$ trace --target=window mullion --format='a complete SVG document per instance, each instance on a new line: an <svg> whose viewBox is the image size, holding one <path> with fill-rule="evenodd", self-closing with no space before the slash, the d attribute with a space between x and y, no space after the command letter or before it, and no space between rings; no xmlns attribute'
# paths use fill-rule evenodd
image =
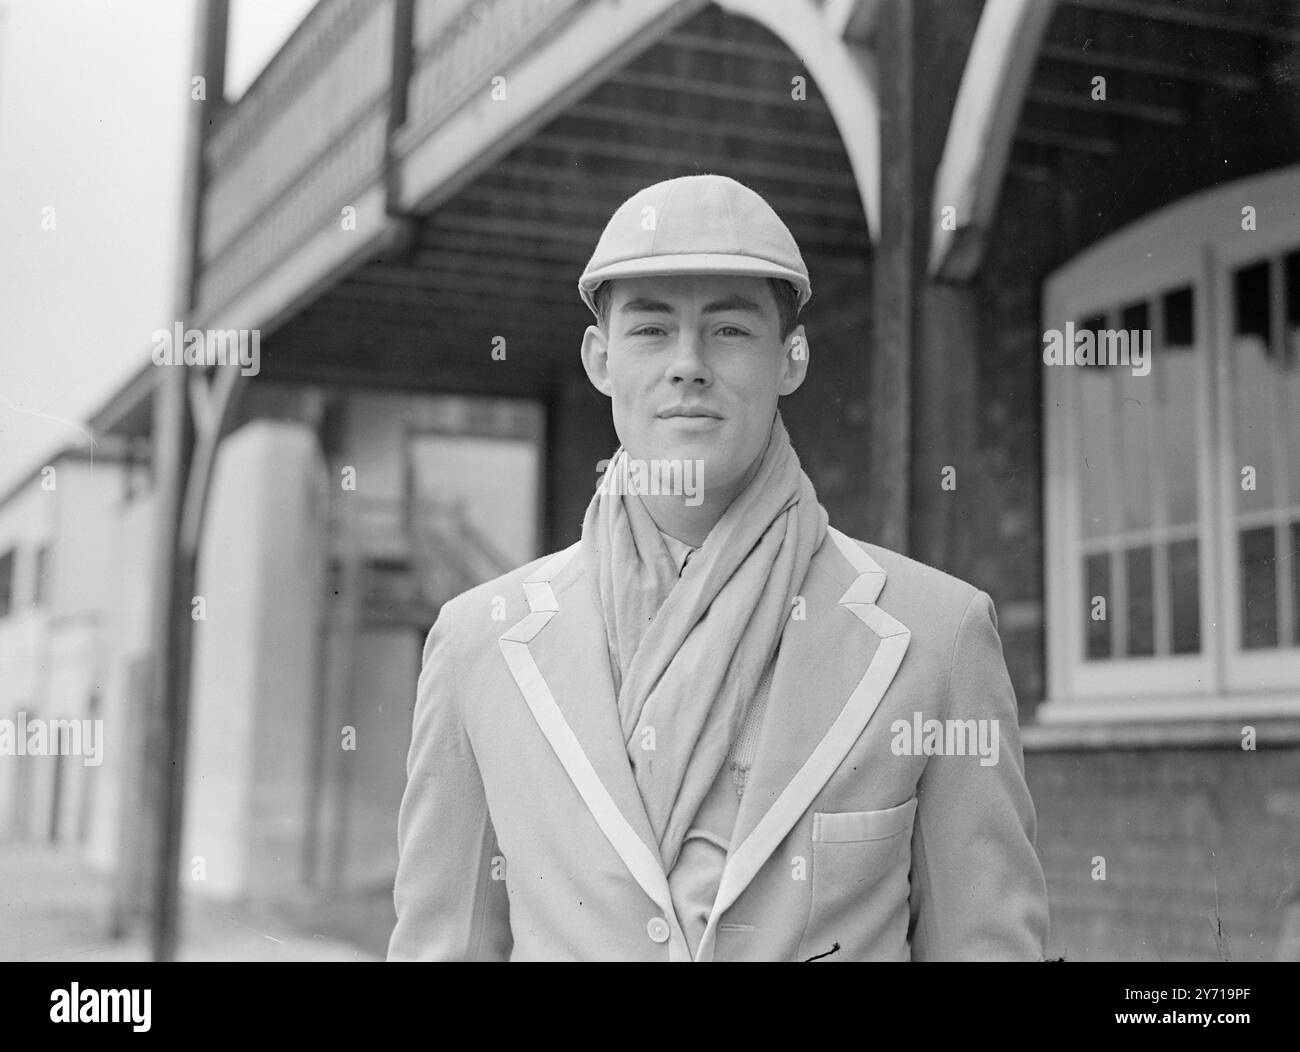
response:
<svg viewBox="0 0 1300 1052"><path fill-rule="evenodd" d="M1114 515L1112 522L1113 533L1109 545L1111 565L1111 584L1112 598L1108 605L1111 628L1111 647L1112 659L1128 657L1128 596L1126 554L1122 537L1124 532L1125 499L1123 481L1122 453L1118 441L1110 441L1110 462L1107 466L1107 498ZM1106 376L1111 403L1110 419L1112 423L1122 420L1123 402L1119 384L1115 378L1117 374L1107 369ZM1119 310L1110 309L1105 312L1105 327L1113 329L1120 323Z"/></svg>
<svg viewBox="0 0 1300 1052"><path fill-rule="evenodd" d="M1162 300L1157 294L1148 300L1148 323L1152 330L1150 380L1152 389L1148 400L1147 429L1151 470L1150 476L1153 615L1153 652L1155 656L1169 656L1172 652L1172 592L1169 575L1168 501L1165 468L1165 453L1160 430L1160 410L1165 379L1155 359L1164 356L1165 344L1164 318L1161 312Z"/></svg>
<svg viewBox="0 0 1300 1052"><path fill-rule="evenodd" d="M1276 554L1274 562L1278 647L1284 649L1293 645L1296 640L1294 614L1288 509L1291 502L1289 491L1289 467L1285 426L1287 405L1287 384L1279 381L1274 387L1278 426L1272 430L1272 464L1270 468L1274 475L1274 550ZM1269 260L1270 353L1279 364L1284 377L1287 358L1284 271L1284 257L1279 253Z"/></svg>

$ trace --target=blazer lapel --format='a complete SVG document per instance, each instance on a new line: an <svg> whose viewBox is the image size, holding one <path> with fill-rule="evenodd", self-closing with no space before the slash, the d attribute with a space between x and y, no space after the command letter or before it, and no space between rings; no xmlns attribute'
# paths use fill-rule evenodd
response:
<svg viewBox="0 0 1300 1052"><path fill-rule="evenodd" d="M500 637L499 644L510 673L538 724L600 828L642 889L661 908L670 928L670 959L690 960L689 949L675 913L656 841L629 763L619 722L603 622L594 598L582 582L563 592L563 603L556 597L572 574L580 572L577 543L541 565L523 584L530 613Z"/></svg>
<svg viewBox="0 0 1300 1052"><path fill-rule="evenodd" d="M784 632L753 767L749 774L724 872L696 960L711 960L720 916L733 904L802 815L859 738L897 672L911 637L907 628L875 605L887 575L854 540L829 527L827 541L815 558L805 585L806 619L789 621ZM816 561L833 545L832 557L846 560L851 571L847 589L816 569Z"/></svg>
<svg viewBox="0 0 1300 1052"><path fill-rule="evenodd" d="M719 918L733 904L804 812L862 733L901 664L911 634L906 627L876 606L886 575L856 542L829 527L827 541L813 563L832 545L854 574L843 592L832 578L811 567L805 589L808 617L787 624L757 750L715 903L695 960L712 960ZM643 890L660 908L670 927L670 960L692 959L675 911L651 827L634 780L619 726L603 626L595 600L581 585L564 592L563 611L556 595L570 574L578 572L576 544L543 563L523 585L530 612L499 638L501 652L526 704L600 828ZM832 619L849 619L842 629Z"/></svg>

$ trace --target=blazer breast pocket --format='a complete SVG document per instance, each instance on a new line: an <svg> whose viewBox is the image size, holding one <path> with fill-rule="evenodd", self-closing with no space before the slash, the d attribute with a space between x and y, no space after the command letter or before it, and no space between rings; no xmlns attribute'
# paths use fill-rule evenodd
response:
<svg viewBox="0 0 1300 1052"><path fill-rule="evenodd" d="M918 802L914 797L896 806L879 810L844 812L813 812L810 910L801 952L803 960L839 942L844 953L826 959L905 959L912 833Z"/></svg>
<svg viewBox="0 0 1300 1052"><path fill-rule="evenodd" d="M856 812L814 812L812 838L814 843L847 843L865 841L884 840L911 829L918 801L915 796L904 803L888 809Z"/></svg>

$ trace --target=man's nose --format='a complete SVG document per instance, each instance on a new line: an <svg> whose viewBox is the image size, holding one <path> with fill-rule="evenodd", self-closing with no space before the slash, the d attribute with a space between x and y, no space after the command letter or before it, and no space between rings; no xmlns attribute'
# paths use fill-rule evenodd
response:
<svg viewBox="0 0 1300 1052"><path fill-rule="evenodd" d="M682 330L675 342L667 370L667 378L673 383L693 383L707 386L711 381L711 373L703 355L702 341L697 333Z"/></svg>

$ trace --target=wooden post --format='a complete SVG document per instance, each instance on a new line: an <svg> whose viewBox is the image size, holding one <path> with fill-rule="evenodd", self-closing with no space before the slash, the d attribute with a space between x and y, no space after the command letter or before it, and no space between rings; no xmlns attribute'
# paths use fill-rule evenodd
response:
<svg viewBox="0 0 1300 1052"><path fill-rule="evenodd" d="M913 7L914 92L910 213L913 223L913 356L911 364L912 407L908 539L909 555L960 576L970 571L970 502L974 477L979 396L977 358L980 351L979 315L972 285L941 284L927 276L927 254L938 218L932 212L934 186L962 76L982 7L971 0L914 0ZM952 468L948 477L956 488L945 488L945 471Z"/></svg>
<svg viewBox="0 0 1300 1052"><path fill-rule="evenodd" d="M979 17L980 4L971 0L880 0L875 32L881 111L881 224L873 262L873 353L870 366L869 539L927 562L955 568L964 542L954 493L940 488L944 466L960 468L973 443L976 397L974 362L978 347L977 315L971 289L933 284L926 276L926 256L932 237L931 194L964 64Z"/></svg>
<svg viewBox="0 0 1300 1052"><path fill-rule="evenodd" d="M406 122L410 80L413 61L414 0L394 0L393 31L391 41L390 96L385 145L384 171L387 214L395 216L403 215L400 197L400 181L398 175L398 163L394 149L394 136Z"/></svg>
<svg viewBox="0 0 1300 1052"><path fill-rule="evenodd" d="M971 551L970 537L974 524L968 515L975 469L978 382L977 367L978 315L972 291L968 286L940 285L923 280L920 299L921 315L913 377L915 396L914 400L911 516L909 524L909 552L915 558L960 576L969 572Z"/></svg>
<svg viewBox="0 0 1300 1052"><path fill-rule="evenodd" d="M191 605L195 573L194 553L181 549L180 527L194 444L194 430L187 393L188 370L181 367L159 368L154 404L153 435L157 557L152 580L154 654L150 716L154 726L145 739L160 746L145 758L159 769L147 811L156 823L156 840L151 846L153 907L150 920L152 954L156 961L175 960L179 931L179 874L192 637ZM224 74L229 0L200 0L196 11L193 75L205 77L205 101L193 101L187 130L182 203L180 270L176 300L178 318L183 318L194 305L204 178L203 153L210 123L224 103Z"/></svg>
<svg viewBox="0 0 1300 1052"><path fill-rule="evenodd" d="M873 262L873 348L868 367L869 414L868 481L869 493L867 539L897 551L906 551L908 539L911 393L915 272L915 211L912 199L914 152L913 13L911 0L881 0L876 31L876 48L881 116L881 224Z"/></svg>

